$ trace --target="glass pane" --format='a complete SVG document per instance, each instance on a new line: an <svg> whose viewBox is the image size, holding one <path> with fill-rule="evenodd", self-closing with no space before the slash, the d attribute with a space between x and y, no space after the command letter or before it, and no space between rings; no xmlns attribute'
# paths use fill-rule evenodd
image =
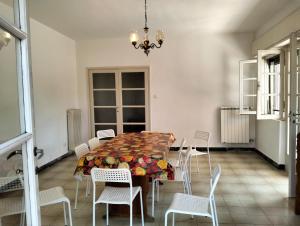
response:
<svg viewBox="0 0 300 226"><path fill-rule="evenodd" d="M123 108L123 122L145 122L145 108Z"/></svg>
<svg viewBox="0 0 300 226"><path fill-rule="evenodd" d="M129 132L140 132L145 130L145 125L124 125L123 127L123 131L124 133Z"/></svg>
<svg viewBox="0 0 300 226"><path fill-rule="evenodd" d="M13 210L18 201L21 205L25 206L24 191L24 180L22 174L23 174L22 155L18 154L11 154L18 150L18 153L21 153L21 147L17 148L9 151L4 154L0 155L0 191L1 201L5 199L9 201L1 203L2 209L5 205L6 210ZM11 225L21 225L21 215L19 214L8 216L2 217L2 226ZM12 201L8 200L12 199ZM23 216L24 218L24 213Z"/></svg>
<svg viewBox="0 0 300 226"><path fill-rule="evenodd" d="M0 13L1 17L7 21L12 24L14 24L15 20L14 22L14 0L1 0L0 3Z"/></svg>
<svg viewBox="0 0 300 226"><path fill-rule="evenodd" d="M145 105L145 94L144 90L124 90L123 89L122 94L123 105Z"/></svg>
<svg viewBox="0 0 300 226"><path fill-rule="evenodd" d="M258 69L257 67L257 63L246 63L248 64L244 64L243 69L243 73L244 71L243 77L244 79L253 78L257 78L257 73Z"/></svg>
<svg viewBox="0 0 300 226"><path fill-rule="evenodd" d="M115 88L115 74L113 73L93 73L93 88L96 89L108 89Z"/></svg>
<svg viewBox="0 0 300 226"><path fill-rule="evenodd" d="M256 96L244 96L244 107L243 105L244 110L249 111L247 110L255 111L256 109L257 103L256 105L256 100L257 100Z"/></svg>
<svg viewBox="0 0 300 226"><path fill-rule="evenodd" d="M116 106L116 98L115 91L100 91L96 90L98 91L94 91L94 106Z"/></svg>
<svg viewBox="0 0 300 226"><path fill-rule="evenodd" d="M117 126L115 125L95 125L95 134L97 134L97 131L100 130L113 129L116 135L117 133Z"/></svg>
<svg viewBox="0 0 300 226"><path fill-rule="evenodd" d="M145 87L144 76L144 72L123 72L122 75L122 88L143 88Z"/></svg>
<svg viewBox="0 0 300 226"><path fill-rule="evenodd" d="M95 107L94 112L95 123L116 123L116 109L114 108L96 108Z"/></svg>
<svg viewBox="0 0 300 226"><path fill-rule="evenodd" d="M17 68L16 47L16 42L15 38L7 33L0 29L0 35L5 35L5 42L0 42L0 144L7 140L21 134L20 117L19 101L18 82Z"/></svg>

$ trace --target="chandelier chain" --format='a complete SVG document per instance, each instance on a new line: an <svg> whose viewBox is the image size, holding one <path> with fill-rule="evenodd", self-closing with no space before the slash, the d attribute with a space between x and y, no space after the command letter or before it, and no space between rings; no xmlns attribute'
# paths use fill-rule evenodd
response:
<svg viewBox="0 0 300 226"><path fill-rule="evenodd" d="M145 29L147 26L147 0L145 0Z"/></svg>

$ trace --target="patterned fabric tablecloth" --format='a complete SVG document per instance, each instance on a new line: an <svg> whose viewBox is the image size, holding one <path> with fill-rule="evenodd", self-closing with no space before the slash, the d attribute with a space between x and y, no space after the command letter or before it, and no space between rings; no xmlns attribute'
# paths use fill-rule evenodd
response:
<svg viewBox="0 0 300 226"><path fill-rule="evenodd" d="M74 176L90 175L90 172L93 167L104 168L127 168L131 170L132 175L139 176L143 176L148 175L157 178L173 180L174 178L174 171L171 165L167 163L166 156L170 147L175 140L175 139L172 133L144 132L146 133L128 133L119 135L83 156L78 161Z"/></svg>

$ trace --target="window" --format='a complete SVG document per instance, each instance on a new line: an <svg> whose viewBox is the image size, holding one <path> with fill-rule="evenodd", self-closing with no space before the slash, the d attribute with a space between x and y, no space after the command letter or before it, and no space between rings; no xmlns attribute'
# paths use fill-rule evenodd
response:
<svg viewBox="0 0 300 226"><path fill-rule="evenodd" d="M259 50L258 52L257 59L240 61L240 114L256 114L257 119L284 119L285 115L285 102L286 96L284 95L286 87L285 74L286 73L284 60L286 54L284 50L274 49L268 50Z"/></svg>

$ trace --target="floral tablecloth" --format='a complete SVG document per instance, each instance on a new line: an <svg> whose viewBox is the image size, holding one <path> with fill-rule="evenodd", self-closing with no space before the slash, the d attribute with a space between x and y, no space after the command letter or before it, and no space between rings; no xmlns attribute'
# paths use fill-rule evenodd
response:
<svg viewBox="0 0 300 226"><path fill-rule="evenodd" d="M91 151L87 154L81 157L78 161L74 176L90 175L91 169L95 167L102 168L127 168L131 170L132 175L137 176L143 176L148 175L152 177L157 178L173 180L174 178L174 171L171 165L167 163L166 156L170 147L175 140L175 139L172 133L145 132L143 133L131 133L121 134L103 144L99 147Z"/></svg>

